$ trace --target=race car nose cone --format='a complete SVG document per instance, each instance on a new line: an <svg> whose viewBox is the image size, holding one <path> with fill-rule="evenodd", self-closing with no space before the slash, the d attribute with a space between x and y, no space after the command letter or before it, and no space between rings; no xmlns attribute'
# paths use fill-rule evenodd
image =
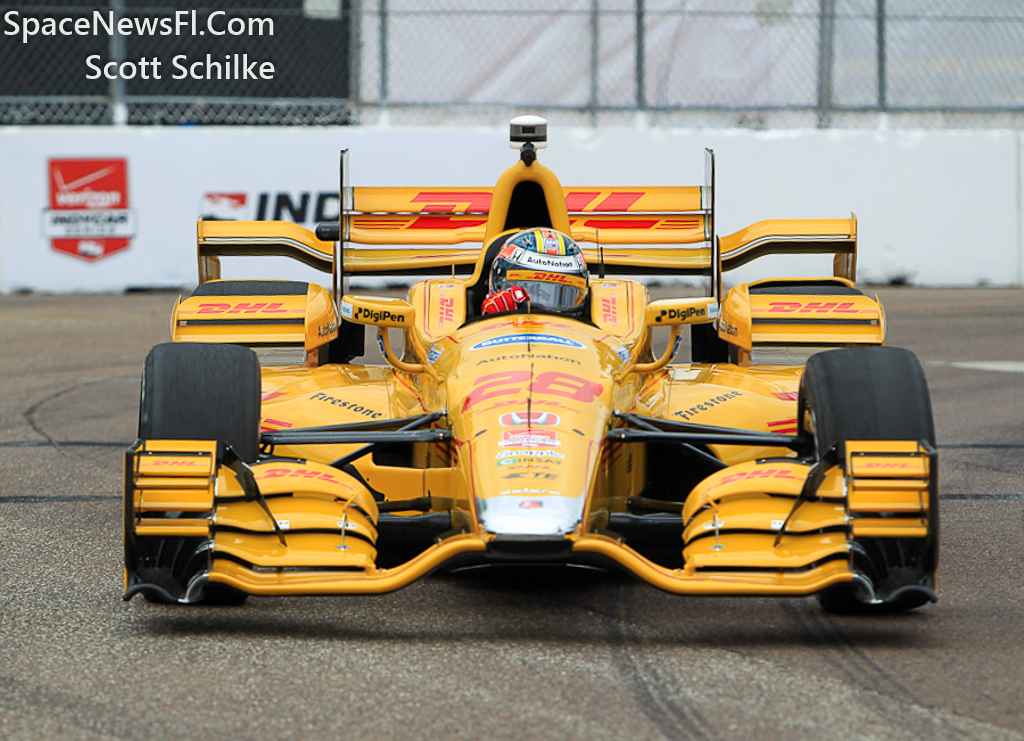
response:
<svg viewBox="0 0 1024 741"><path fill-rule="evenodd" d="M497 534L520 535L562 535L573 531L580 521L584 501L582 497L568 497L524 491L513 495L506 495L485 499L478 499L478 513L482 524L487 531Z"/></svg>

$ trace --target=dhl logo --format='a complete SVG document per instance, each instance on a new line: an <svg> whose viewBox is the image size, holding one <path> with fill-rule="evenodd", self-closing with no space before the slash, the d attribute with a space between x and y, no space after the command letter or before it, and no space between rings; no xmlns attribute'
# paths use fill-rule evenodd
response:
<svg viewBox="0 0 1024 741"><path fill-rule="evenodd" d="M768 313L860 313L859 309L854 308L854 302L847 302L842 303L836 302L809 302L811 303L773 301L769 304Z"/></svg>
<svg viewBox="0 0 1024 741"><path fill-rule="evenodd" d="M486 225L488 219L474 215L464 215L447 211L438 213L355 215L350 217L353 229L372 231L442 230L457 231L473 230ZM570 229L587 228L609 230L652 231L687 231L703 233L703 216L659 217L622 214L624 215L570 217Z"/></svg>
<svg viewBox="0 0 1024 741"><path fill-rule="evenodd" d="M355 209L364 214L488 214L493 204L492 188L438 188L426 190L411 188L354 188ZM562 193L567 211L572 214L644 212L648 213L661 212L673 213L694 211L702 208L696 188L670 189L659 188L649 189L621 189L597 188L577 189L563 188ZM671 190L670 194L657 192Z"/></svg>
<svg viewBox="0 0 1024 741"><path fill-rule="evenodd" d="M606 197L595 205L591 206L603 193L603 191L570 191L565 193L565 199L566 207L569 212L595 211L600 212L616 212L627 211L643 197L644 191L615 191L608 193Z"/></svg>
<svg viewBox="0 0 1024 741"><path fill-rule="evenodd" d="M419 210L424 213L487 213L490 208L492 196L489 191L470 191L421 191L411 199L411 203L418 204L424 204Z"/></svg>
<svg viewBox="0 0 1024 741"><path fill-rule="evenodd" d="M312 479L321 480L340 485L344 485L341 480L329 473L323 473L315 470L301 469L275 468L267 470L257 470L255 477L258 480L271 479L288 477L289 478Z"/></svg>
<svg viewBox="0 0 1024 741"><path fill-rule="evenodd" d="M209 463L196 460L190 460L174 459L170 460L164 459L157 459L148 461L149 465L156 466L191 467L198 467L209 468Z"/></svg>
<svg viewBox="0 0 1024 741"><path fill-rule="evenodd" d="M667 230L678 231L690 231L703 230L703 218L699 216L669 217L655 217L623 215L619 216L570 218L571 227L584 227L596 229L663 231Z"/></svg>
<svg viewBox="0 0 1024 741"><path fill-rule="evenodd" d="M792 469L784 468L758 468L753 470L737 472L726 476L719 480L717 484L711 488L716 488L740 481L748 480L765 479L803 480L804 477L794 476Z"/></svg>
<svg viewBox="0 0 1024 741"><path fill-rule="evenodd" d="M581 289L586 288L586 279L580 276L572 275L561 273L543 271L525 270L510 270L507 275L509 281L529 281L555 283Z"/></svg>
<svg viewBox="0 0 1024 741"><path fill-rule="evenodd" d="M490 190L429 190L419 192L410 199L410 205L415 204L419 206L418 210L422 213L488 213L492 203L492 194ZM645 195L645 191L566 190L564 194L566 207L569 212L628 212Z"/></svg>
<svg viewBox="0 0 1024 741"><path fill-rule="evenodd" d="M454 322L454 315L455 299L451 297L441 297L439 303L438 326L443 327L450 323Z"/></svg>
<svg viewBox="0 0 1024 741"><path fill-rule="evenodd" d="M602 321L616 325L618 324L617 309L617 302L612 298L602 298L600 303L602 315Z"/></svg>
<svg viewBox="0 0 1024 741"><path fill-rule="evenodd" d="M266 303L255 303L244 302L240 303L201 303L195 313L199 314L243 314L262 313L267 314L290 313L304 314L304 309L287 309L282 302Z"/></svg>
<svg viewBox="0 0 1024 741"><path fill-rule="evenodd" d="M352 217L352 226L357 229L376 230L450 230L471 229L483 226L487 223L487 219L473 216L452 216L445 214L431 214L429 215L402 215L356 216Z"/></svg>

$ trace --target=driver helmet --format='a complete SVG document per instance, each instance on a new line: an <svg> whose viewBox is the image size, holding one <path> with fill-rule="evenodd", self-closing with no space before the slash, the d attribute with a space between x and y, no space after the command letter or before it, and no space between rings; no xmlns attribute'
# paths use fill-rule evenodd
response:
<svg viewBox="0 0 1024 741"><path fill-rule="evenodd" d="M573 239L564 233L549 228L534 228L518 232L509 238L493 262L490 277L490 292L494 293L519 285L530 297L531 307L558 313L579 313L587 296L588 272L582 251Z"/></svg>

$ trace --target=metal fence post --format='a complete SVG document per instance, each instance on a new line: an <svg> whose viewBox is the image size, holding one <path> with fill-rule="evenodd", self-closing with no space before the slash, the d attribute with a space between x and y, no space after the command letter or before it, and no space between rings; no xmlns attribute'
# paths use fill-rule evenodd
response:
<svg viewBox="0 0 1024 741"><path fill-rule="evenodd" d="M876 0L876 38L877 60L877 80L878 106L879 112L884 114L887 110L887 87L886 34L886 13L885 0Z"/></svg>
<svg viewBox="0 0 1024 741"><path fill-rule="evenodd" d="M381 123L387 123L388 115L388 67L389 61L388 56L388 0L380 0L379 52L380 56L380 82L379 99Z"/></svg>
<svg viewBox="0 0 1024 741"><path fill-rule="evenodd" d="M599 45L599 0L591 0L591 46L590 69L590 100L591 126L597 127L598 87Z"/></svg>
<svg viewBox="0 0 1024 741"><path fill-rule="evenodd" d="M820 11L818 82L817 123L818 128L829 128L832 122L833 92L834 29L835 23L835 0L821 0Z"/></svg>
<svg viewBox="0 0 1024 741"><path fill-rule="evenodd" d="M118 73L110 83L109 90L112 122L117 125L128 124L128 112L126 100L126 89L125 82ZM125 39L116 27L125 12L125 0L110 0L110 7L114 14L114 31L110 37L109 48L110 60L116 62L119 70L121 64L125 59Z"/></svg>
<svg viewBox="0 0 1024 741"><path fill-rule="evenodd" d="M636 26L636 51L635 64L636 90L636 107L638 112L644 112L647 107L644 82L645 74L645 5L644 0L636 0L635 22Z"/></svg>
<svg viewBox="0 0 1024 741"><path fill-rule="evenodd" d="M353 124L360 122L362 104L361 78L362 38L361 30L363 10L360 0L353 0L350 4L348 62L348 105Z"/></svg>

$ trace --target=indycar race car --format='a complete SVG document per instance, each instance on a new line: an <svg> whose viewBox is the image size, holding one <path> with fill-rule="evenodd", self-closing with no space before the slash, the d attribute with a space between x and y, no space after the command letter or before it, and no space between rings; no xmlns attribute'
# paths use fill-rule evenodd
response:
<svg viewBox="0 0 1024 741"><path fill-rule="evenodd" d="M513 118L511 143L521 157L491 188L349 187L346 151L341 156L340 218L311 232L290 222L199 222L199 287L173 308L173 341L153 348L144 364L138 441L126 452L124 492L125 597L175 603L239 602L249 595L367 594L394 591L435 570L499 564L560 564L623 569L657 588L684 595L817 595L827 611L907 610L934 600L938 547L938 465L928 386L911 352L884 346L885 316L879 301L855 287L856 220L771 220L719 238L714 231L714 155L708 150L703 187L567 188L536 157L547 142L544 118ZM568 252L539 250L512 279L562 281L578 298L569 312L532 298L507 310L484 314L493 269L526 230L556 233L582 249L583 275L564 272ZM819 278L774 278L723 289L723 273L770 253L833 253L833 275ZM220 256L287 255L332 276L329 290L312 282L220 279ZM351 294L349 277L423 275L404 299ZM704 277L706 296L650 300L642 275ZM366 325L373 326L386 364L360 364ZM690 362L673 363L683 331L690 334ZM655 352L654 329L668 333L667 350ZM402 352L391 349L389 330L403 333Z"/></svg>

